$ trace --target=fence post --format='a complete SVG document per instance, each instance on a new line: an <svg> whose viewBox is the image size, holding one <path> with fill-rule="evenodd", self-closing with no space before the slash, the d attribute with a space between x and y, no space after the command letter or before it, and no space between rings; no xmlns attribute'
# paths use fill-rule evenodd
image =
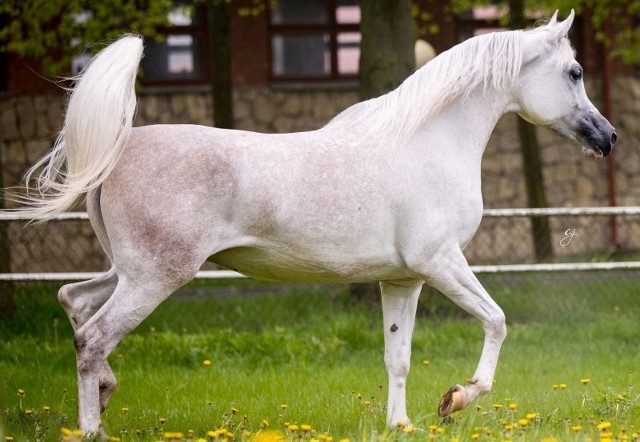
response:
<svg viewBox="0 0 640 442"><path fill-rule="evenodd" d="M11 246L8 234L8 222L0 221L0 273L11 273ZM16 287L12 281L4 281L0 283L0 318L13 316L15 309L14 288ZM5 202L4 168L3 153L2 145L0 148L0 211L6 207Z"/></svg>

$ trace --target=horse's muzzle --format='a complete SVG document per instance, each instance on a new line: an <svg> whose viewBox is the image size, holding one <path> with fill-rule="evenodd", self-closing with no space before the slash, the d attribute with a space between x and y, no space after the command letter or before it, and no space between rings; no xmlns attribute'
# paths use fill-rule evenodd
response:
<svg viewBox="0 0 640 442"><path fill-rule="evenodd" d="M596 112L590 111L584 113L579 117L576 138L583 144L583 152L587 155L593 155L600 158L610 155L617 140L617 134L614 127L603 116Z"/></svg>

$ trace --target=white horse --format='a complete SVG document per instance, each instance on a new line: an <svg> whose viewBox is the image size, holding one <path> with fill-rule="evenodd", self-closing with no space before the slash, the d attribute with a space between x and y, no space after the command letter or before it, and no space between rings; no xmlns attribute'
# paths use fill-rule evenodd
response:
<svg viewBox="0 0 640 442"><path fill-rule="evenodd" d="M418 296L425 281L481 321L486 337L476 371L466 384L453 387L442 398L438 411L443 417L464 407L491 387L506 328L504 314L471 272L462 251L479 226L482 217L481 160L488 138L500 116L514 110L532 123L550 128L583 144L584 153L601 157L609 154L616 139L615 130L586 97L581 70L566 36L574 18L573 10L563 23L555 16L545 25L532 30L497 33L475 37L436 57L389 94L351 106L321 129L304 133L262 134L189 125L157 125L131 129L136 105L134 86L143 44L139 37L124 36L97 55L79 79L69 101L64 128L52 151L27 174L27 179L41 169L37 184L24 199L23 211L35 219L43 219L67 209L84 193L93 228L113 267L95 280L62 286L58 296L74 327L77 358L80 428L90 435L100 431L100 415L117 384L106 358L118 343L176 289L192 279L206 259L256 278L283 281L348 283L379 281L382 295L385 347L384 360L389 374L387 422L390 426L410 424L405 406L405 383L409 370L412 334Z"/></svg>

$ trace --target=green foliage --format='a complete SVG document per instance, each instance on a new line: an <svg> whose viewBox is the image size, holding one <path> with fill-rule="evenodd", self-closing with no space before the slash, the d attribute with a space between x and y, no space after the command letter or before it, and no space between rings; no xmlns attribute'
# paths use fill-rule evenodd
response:
<svg viewBox="0 0 640 442"><path fill-rule="evenodd" d="M103 0L99 1L83 0L3 0L0 4L0 14L5 16L5 26L0 29L0 50L12 52L24 57L29 57L41 61L47 75L68 74L72 58L87 51L91 53L96 52L101 48L94 46L96 42L107 42L125 33L134 33L149 37L158 37L158 27L168 25L168 14L172 7L172 0Z"/></svg>

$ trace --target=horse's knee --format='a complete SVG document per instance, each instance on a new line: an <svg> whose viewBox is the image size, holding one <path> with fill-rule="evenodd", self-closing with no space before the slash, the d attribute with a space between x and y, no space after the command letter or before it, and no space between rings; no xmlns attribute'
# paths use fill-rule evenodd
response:
<svg viewBox="0 0 640 442"><path fill-rule="evenodd" d="M408 376L410 369L410 356L402 355L396 355L396 357L385 357L385 363L388 375L396 383L404 385Z"/></svg>
<svg viewBox="0 0 640 442"><path fill-rule="evenodd" d="M495 311L491 312L488 317L484 322L483 326L486 334L490 337L497 342L503 342L507 334L506 319L505 315L503 311L500 307L496 307Z"/></svg>

